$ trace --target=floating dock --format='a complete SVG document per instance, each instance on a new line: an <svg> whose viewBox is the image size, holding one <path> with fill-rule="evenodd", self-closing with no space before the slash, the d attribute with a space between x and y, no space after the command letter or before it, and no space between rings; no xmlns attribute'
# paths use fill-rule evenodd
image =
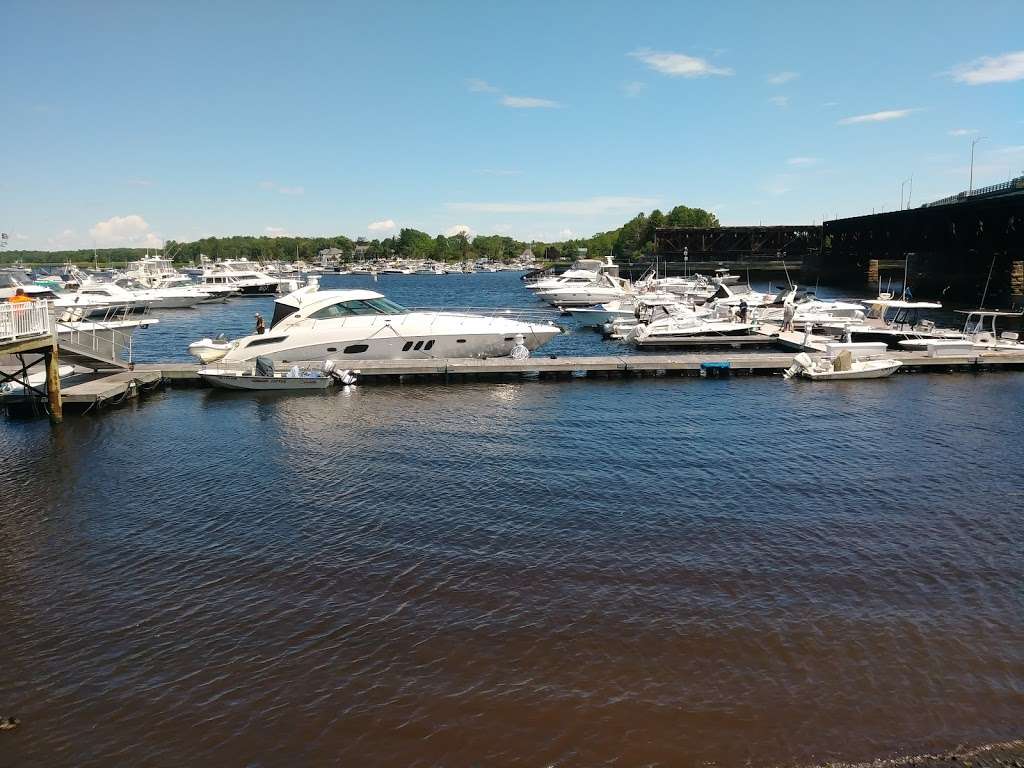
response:
<svg viewBox="0 0 1024 768"><path fill-rule="evenodd" d="M402 360L367 360L358 362L358 382L366 385L402 382L437 381L452 383L470 380L576 379L595 378L673 376L717 377L780 374L793 364L793 352L730 351L659 355L655 354L565 357L541 356L520 360L505 358L478 359L472 358L449 359L433 358ZM160 386L202 386L198 364L183 362L137 364L130 370L98 375L62 389L63 403L76 411L86 411L123 402ZM888 350L884 356L902 362L900 374L930 372L971 372L1024 370L1024 352L985 351L963 356L936 356L924 351ZM821 352L803 345L803 334L797 333L792 347L808 351L812 358L819 357ZM22 396L9 396L8 406L29 402ZM310 361L309 366L319 367L320 361ZM287 370L292 364L282 365L279 370Z"/></svg>

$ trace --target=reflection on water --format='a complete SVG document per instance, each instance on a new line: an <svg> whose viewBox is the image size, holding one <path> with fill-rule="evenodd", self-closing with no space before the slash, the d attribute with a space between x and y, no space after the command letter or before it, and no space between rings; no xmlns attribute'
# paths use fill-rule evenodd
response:
<svg viewBox="0 0 1024 768"><path fill-rule="evenodd" d="M4 755L13 765L210 764L506 765L769 764L919 751L1017 736L1024 704L1024 565L1020 482L1023 378L1008 375L904 377L843 387L765 379L607 381L357 387L318 396L269 396L180 389L53 430L39 421L1 424L0 624L9 635L0 676L0 713L22 717L21 729L2 735Z"/></svg>

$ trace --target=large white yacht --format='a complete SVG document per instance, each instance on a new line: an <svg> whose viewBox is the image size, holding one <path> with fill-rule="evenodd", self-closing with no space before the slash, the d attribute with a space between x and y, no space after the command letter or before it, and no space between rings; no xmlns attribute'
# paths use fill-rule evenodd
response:
<svg viewBox="0 0 1024 768"><path fill-rule="evenodd" d="M441 310L408 310L372 290L320 290L314 283L275 301L275 311L269 328L261 335L252 335L230 342L222 359L224 363L249 361L258 356L281 362L312 361L334 359L347 365L370 359L419 359L435 357L495 357L509 355L521 335L524 346L533 351L561 332L557 326L549 323L522 322L503 312L493 316ZM205 362L211 361L207 349Z"/></svg>
<svg viewBox="0 0 1024 768"><path fill-rule="evenodd" d="M614 266L610 256L605 264L599 259L579 259L572 263L569 269L559 275L546 277L526 282L526 287L534 291L548 291L566 287L571 287L590 284L596 281L603 270L607 267Z"/></svg>
<svg viewBox="0 0 1024 768"><path fill-rule="evenodd" d="M597 279L588 283L579 284L575 283L563 285L554 289L536 291L537 296L552 305L560 308L593 306L622 298L633 293L632 287L627 280L615 276L607 272L603 272L598 275Z"/></svg>
<svg viewBox="0 0 1024 768"><path fill-rule="evenodd" d="M167 289L149 289L129 278L122 278L115 282L88 281L82 284L77 293L83 296L92 296L104 302L133 302L139 307L149 307L163 309L191 308L204 299L209 299L210 295L193 290Z"/></svg>
<svg viewBox="0 0 1024 768"><path fill-rule="evenodd" d="M199 281L200 288L207 286L218 287L230 286L238 290L240 296L258 296L273 295L278 292L280 280L271 277L262 271L254 264L245 259L238 259L216 263L204 270Z"/></svg>

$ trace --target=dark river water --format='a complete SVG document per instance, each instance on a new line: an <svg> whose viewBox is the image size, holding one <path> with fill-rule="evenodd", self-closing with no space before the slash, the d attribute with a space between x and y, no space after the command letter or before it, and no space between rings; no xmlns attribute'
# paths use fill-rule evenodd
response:
<svg viewBox="0 0 1024 768"><path fill-rule="evenodd" d="M0 766L640 766L755 766L870 758L1020 737L1024 719L1024 446L1024 376L918 375L832 385L761 378L376 385L295 397L169 389L98 415L70 417L58 429L38 420L0 422L0 631L0 714L22 719L16 731L0 732Z"/></svg>

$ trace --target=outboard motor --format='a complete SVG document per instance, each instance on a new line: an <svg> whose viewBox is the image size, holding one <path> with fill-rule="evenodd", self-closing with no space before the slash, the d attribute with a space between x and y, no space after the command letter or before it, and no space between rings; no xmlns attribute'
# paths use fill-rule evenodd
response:
<svg viewBox="0 0 1024 768"><path fill-rule="evenodd" d="M803 370L810 369L814 365L812 359L805 353L801 353L795 356L793 363L790 368L783 372L784 379L788 380L798 375Z"/></svg>

